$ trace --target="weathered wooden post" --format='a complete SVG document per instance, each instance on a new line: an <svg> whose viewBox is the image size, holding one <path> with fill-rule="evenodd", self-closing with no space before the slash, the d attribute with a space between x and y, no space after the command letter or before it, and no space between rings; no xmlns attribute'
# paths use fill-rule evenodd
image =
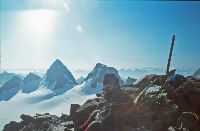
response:
<svg viewBox="0 0 200 131"><path fill-rule="evenodd" d="M173 47L174 47L175 35L173 35L172 38L170 51L167 65L166 75L168 78L169 73L170 65L172 55Z"/></svg>

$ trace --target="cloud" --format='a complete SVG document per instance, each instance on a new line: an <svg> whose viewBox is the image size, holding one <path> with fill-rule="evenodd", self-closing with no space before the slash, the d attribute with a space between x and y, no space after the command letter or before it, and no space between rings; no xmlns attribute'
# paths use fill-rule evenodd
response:
<svg viewBox="0 0 200 131"><path fill-rule="evenodd" d="M83 29L81 25L76 25L76 29L79 33L83 33Z"/></svg>
<svg viewBox="0 0 200 131"><path fill-rule="evenodd" d="M64 6L65 9L68 13L70 10L70 9L67 3L65 3Z"/></svg>

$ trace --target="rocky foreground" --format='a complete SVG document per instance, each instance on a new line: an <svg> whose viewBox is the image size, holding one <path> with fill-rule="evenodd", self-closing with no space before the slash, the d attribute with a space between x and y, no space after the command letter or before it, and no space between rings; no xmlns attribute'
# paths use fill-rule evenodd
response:
<svg viewBox="0 0 200 131"><path fill-rule="evenodd" d="M5 125L3 131L60 131L74 131L79 130L78 128L89 116L97 107L103 107L105 103L101 97L96 98L91 100L87 100L83 105L71 104L70 115L63 114L59 117L54 115L50 115L49 113L41 114L36 114L35 116L31 116L23 114L21 116L22 121L20 122L11 121L10 123ZM173 94L172 104L177 106L179 110L179 113L177 113L177 116L182 113L182 117L178 117L176 122L175 120L172 127L169 128L169 130L178 130L179 125L183 126L179 129L187 129L190 131L200 131L200 123L199 119L200 115L200 80L195 79L188 77L185 82L180 85L172 94ZM148 75L135 85L130 85L122 88L127 92L134 100L143 89L148 86L153 84L159 86L165 84L165 76L159 75ZM126 129L126 131L143 131L147 130L141 126L137 127ZM165 117L163 121L168 121L169 117ZM193 115L188 115L182 112L187 112L188 114L193 113ZM156 112L158 116L160 112ZM156 125L159 126L159 123ZM176 126L177 128L173 127ZM152 123L155 124L157 123ZM151 130L153 129L148 129Z"/></svg>

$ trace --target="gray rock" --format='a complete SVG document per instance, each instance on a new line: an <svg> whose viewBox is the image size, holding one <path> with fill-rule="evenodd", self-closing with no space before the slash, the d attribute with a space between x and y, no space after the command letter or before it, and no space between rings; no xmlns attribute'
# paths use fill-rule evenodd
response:
<svg viewBox="0 0 200 131"><path fill-rule="evenodd" d="M19 130L20 131L32 131L38 127L34 124L33 123L29 123L28 125Z"/></svg>
<svg viewBox="0 0 200 131"><path fill-rule="evenodd" d="M53 118L49 115L43 115L41 116L36 117L36 119L35 119L37 123L39 123L50 120Z"/></svg>
<svg viewBox="0 0 200 131"><path fill-rule="evenodd" d="M29 115L22 114L20 117L23 121L24 124L35 123L36 123L36 119L33 117Z"/></svg>
<svg viewBox="0 0 200 131"><path fill-rule="evenodd" d="M3 131L17 131L22 128L23 128L22 124L18 123L20 122L11 121L10 123L5 125Z"/></svg>

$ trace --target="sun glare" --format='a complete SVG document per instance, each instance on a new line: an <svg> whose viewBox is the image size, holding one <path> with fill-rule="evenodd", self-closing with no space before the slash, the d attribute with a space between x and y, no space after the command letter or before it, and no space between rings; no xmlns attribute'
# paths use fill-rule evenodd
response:
<svg viewBox="0 0 200 131"><path fill-rule="evenodd" d="M52 32L55 22L56 18L55 20L56 15L56 11L49 10L45 9L38 9L40 10L35 10L27 11L24 13L23 18L26 22L25 25L26 25L28 30L35 35L44 35Z"/></svg>

